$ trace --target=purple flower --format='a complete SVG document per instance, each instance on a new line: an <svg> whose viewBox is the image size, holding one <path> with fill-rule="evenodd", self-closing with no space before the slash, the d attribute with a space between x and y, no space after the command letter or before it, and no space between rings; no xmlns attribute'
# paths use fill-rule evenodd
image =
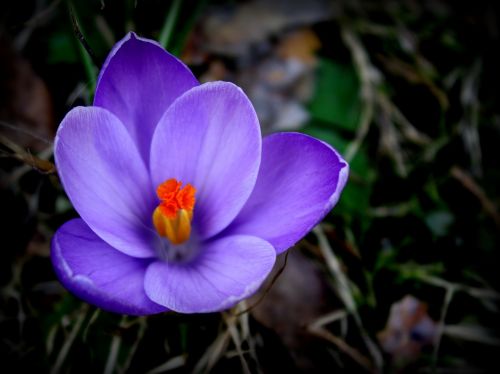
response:
<svg viewBox="0 0 500 374"><path fill-rule="evenodd" d="M324 217L338 200L348 174L348 164L328 145L306 135L295 133L280 133L261 138L259 124L253 107L240 88L228 82L215 82L200 85L186 66L155 43L130 33L113 48L100 73L93 106L73 108L62 121L55 140L55 160L65 190L81 218L69 221L56 232L52 242L52 261L57 275L66 288L88 302L109 311L135 315L145 315L170 310L186 313L219 311L230 307L255 292L270 272L277 256L299 240Z"/></svg>

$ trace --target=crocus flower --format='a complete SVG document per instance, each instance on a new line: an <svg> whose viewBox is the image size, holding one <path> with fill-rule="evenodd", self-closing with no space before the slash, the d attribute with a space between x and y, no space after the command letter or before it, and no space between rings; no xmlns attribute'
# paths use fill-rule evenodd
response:
<svg viewBox="0 0 500 374"><path fill-rule="evenodd" d="M348 176L348 164L329 146L311 137L296 133L280 133L261 138L259 123L253 107L241 89L228 82L199 83L185 65L154 42L130 33L113 48L99 75L93 106L73 108L60 123L55 142L55 160L64 189L80 217L64 224L56 233L52 241L51 257L57 275L66 288L88 302L109 311L134 315L146 315L169 310L186 313L209 312L227 309L255 292L272 269L276 256L291 247L325 216L337 201Z"/></svg>

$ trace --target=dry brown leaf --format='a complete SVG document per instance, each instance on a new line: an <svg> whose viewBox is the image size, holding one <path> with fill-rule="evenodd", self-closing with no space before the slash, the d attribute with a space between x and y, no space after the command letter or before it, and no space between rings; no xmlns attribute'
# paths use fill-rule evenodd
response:
<svg viewBox="0 0 500 374"><path fill-rule="evenodd" d="M317 35L309 28L305 28L296 31L284 37L279 46L277 52L278 56L284 59L295 58L309 65L314 65L316 62L316 57L315 52L319 50L321 46L321 43Z"/></svg>
<svg viewBox="0 0 500 374"><path fill-rule="evenodd" d="M287 264L282 274L275 282L267 294L257 306L251 310L252 315L256 320L269 329L274 330L288 350L295 362L296 367L306 370L315 368L315 364L311 358L310 354L316 340L304 327L309 324L325 313L328 308L328 298L327 287L318 266L296 249L290 249ZM268 279L273 279L273 275L282 267L283 256L281 256L271 275ZM249 300L249 305L253 305L260 297L259 293ZM263 293L268 289L269 283L262 287Z"/></svg>
<svg viewBox="0 0 500 374"><path fill-rule="evenodd" d="M431 319L427 313L427 305L411 295L407 295L401 300L392 305L385 329L378 334L378 339L384 351L388 353L397 361L412 361L418 358L423 347L430 344L434 341L437 329L436 323Z"/></svg>
<svg viewBox="0 0 500 374"><path fill-rule="evenodd" d="M16 52L7 38L0 35L0 132L22 148L38 152L46 148L54 136L55 128L52 101L48 89L42 80L33 70L29 63Z"/></svg>

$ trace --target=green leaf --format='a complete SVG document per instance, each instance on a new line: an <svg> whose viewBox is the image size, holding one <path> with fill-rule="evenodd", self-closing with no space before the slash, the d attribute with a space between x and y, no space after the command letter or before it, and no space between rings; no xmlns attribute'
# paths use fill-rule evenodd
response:
<svg viewBox="0 0 500 374"><path fill-rule="evenodd" d="M77 63L79 59L79 53L75 46L74 40L74 36L70 33L65 32L65 30L60 32L54 33L50 38L48 44L48 57L47 59L49 64L68 63L70 64Z"/></svg>
<svg viewBox="0 0 500 374"><path fill-rule="evenodd" d="M437 210L439 211L434 211L427 214L425 218L425 222L434 235L438 237L442 237L447 235L449 231L450 226L454 223L454 217L450 212L442 210Z"/></svg>
<svg viewBox="0 0 500 374"><path fill-rule="evenodd" d="M349 130L354 132L358 125L361 111L361 103L359 95L360 87L359 80L353 67L349 65L340 64L326 59L321 59L317 70L316 85L314 94L309 106L310 112L313 118L345 130Z"/></svg>

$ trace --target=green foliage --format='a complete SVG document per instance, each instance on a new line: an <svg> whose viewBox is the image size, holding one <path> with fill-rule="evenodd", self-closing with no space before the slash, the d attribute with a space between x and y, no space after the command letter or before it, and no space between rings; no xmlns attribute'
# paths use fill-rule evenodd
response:
<svg viewBox="0 0 500 374"><path fill-rule="evenodd" d="M47 62L50 64L58 64L62 63L75 64L79 62L79 56L77 48L76 50L75 40L74 36L66 31L62 31L58 33L54 33L53 35L49 40L48 47Z"/></svg>
<svg viewBox="0 0 500 374"><path fill-rule="evenodd" d="M326 59L320 59L317 71L316 88L312 99L309 105L311 116L316 119L332 125L341 129L354 132L359 124L361 109L359 80L352 66L342 64Z"/></svg>

